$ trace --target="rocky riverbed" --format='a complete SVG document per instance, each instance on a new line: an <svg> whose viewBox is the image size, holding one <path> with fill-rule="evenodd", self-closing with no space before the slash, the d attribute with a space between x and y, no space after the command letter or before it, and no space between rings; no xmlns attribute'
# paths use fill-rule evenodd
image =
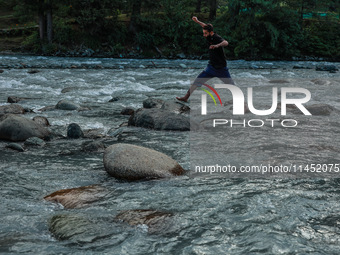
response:
<svg viewBox="0 0 340 255"><path fill-rule="evenodd" d="M175 102L174 97L185 93L192 79L204 68L206 62L195 60L152 60L92 59L16 56L1 56L0 79L0 181L1 185L0 234L0 252L8 254L84 253L99 254L242 254L257 253L268 254L313 253L336 254L339 248L339 179L314 178L310 179L234 179L215 177L194 176L190 172L190 128L201 129L207 123L194 123L190 117L192 105ZM269 154L272 163L283 161L289 156L309 161L321 159L334 163L339 161L340 143L338 138L340 101L336 97L340 89L339 63L295 62L265 62L229 61L231 75L242 89L251 83L254 88L265 90L269 86L301 86L311 90L313 97L308 109L316 116L311 120L303 120L301 124L308 128L308 136L301 136L297 144L296 132L288 132L278 129L265 131L288 136L278 142L269 140L263 132L254 131L255 138L230 130L231 148L226 156L228 161L251 162ZM296 109L289 109L291 116L302 116ZM227 112L232 106L226 102L223 109ZM208 147L205 153L209 157Z"/></svg>

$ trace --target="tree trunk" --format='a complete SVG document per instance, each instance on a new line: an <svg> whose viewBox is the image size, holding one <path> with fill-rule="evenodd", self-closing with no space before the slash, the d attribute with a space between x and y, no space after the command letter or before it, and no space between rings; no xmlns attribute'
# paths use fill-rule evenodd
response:
<svg viewBox="0 0 340 255"><path fill-rule="evenodd" d="M47 37L48 43L52 43L53 37L53 32L52 15L52 6L50 2L51 1L48 1L46 14L47 24Z"/></svg>
<svg viewBox="0 0 340 255"><path fill-rule="evenodd" d="M39 0L38 12L39 20L39 32L40 40L44 40L45 38L45 24L44 9L43 4L44 6L44 0Z"/></svg>
<svg viewBox="0 0 340 255"><path fill-rule="evenodd" d="M302 30L303 28L303 20L304 6L304 0L302 0L300 12L300 23Z"/></svg>
<svg viewBox="0 0 340 255"><path fill-rule="evenodd" d="M201 0L197 0L196 4L196 8L195 12L200 13L201 11L201 5L202 1Z"/></svg>
<svg viewBox="0 0 340 255"><path fill-rule="evenodd" d="M210 7L209 20L214 20L216 17L217 4L217 0L210 0Z"/></svg>
<svg viewBox="0 0 340 255"><path fill-rule="evenodd" d="M142 0L135 0L133 4L132 10L131 17L129 25L129 32L135 34L137 33L137 30L136 25L140 16L141 12Z"/></svg>

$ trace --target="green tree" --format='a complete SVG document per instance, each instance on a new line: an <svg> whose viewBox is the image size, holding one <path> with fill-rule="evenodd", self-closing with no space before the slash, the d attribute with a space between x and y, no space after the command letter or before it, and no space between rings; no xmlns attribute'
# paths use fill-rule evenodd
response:
<svg viewBox="0 0 340 255"><path fill-rule="evenodd" d="M276 56L287 57L298 53L299 38L301 38L301 31L298 22L298 17L296 13L290 9L284 6L278 1L273 0L269 1L259 0L241 0L243 1L229 0L228 11L216 20L217 29L224 30L230 38L230 47L233 51L236 57L244 57L253 59L272 58Z"/></svg>

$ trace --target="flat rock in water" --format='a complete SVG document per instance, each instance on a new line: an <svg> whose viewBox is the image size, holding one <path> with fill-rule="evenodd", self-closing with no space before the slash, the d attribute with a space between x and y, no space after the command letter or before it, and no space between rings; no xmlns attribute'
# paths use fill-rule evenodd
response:
<svg viewBox="0 0 340 255"><path fill-rule="evenodd" d="M323 71L334 72L338 71L338 68L334 65L317 65L316 67L316 71Z"/></svg>
<svg viewBox="0 0 340 255"><path fill-rule="evenodd" d="M96 141L89 141L91 142L86 142L82 144L82 151L88 152L92 152L103 151L105 150L105 146L102 142Z"/></svg>
<svg viewBox="0 0 340 255"><path fill-rule="evenodd" d="M63 207L68 209L73 208L81 208L87 206L92 203L97 201L103 197L104 197L107 192L104 188L98 185L89 185L91 186L77 187L79 188L64 189L57 191L49 195L44 197L45 200L53 202L60 203Z"/></svg>
<svg viewBox="0 0 340 255"><path fill-rule="evenodd" d="M76 214L77 215L65 214L60 215L56 215L51 218L49 222L49 230L56 238L60 240L64 240L83 241L82 239L87 236L91 233L91 229L89 226L92 224L85 216Z"/></svg>
<svg viewBox="0 0 340 255"><path fill-rule="evenodd" d="M153 129L158 130L186 131L190 131L191 125L189 117L178 114L161 109L147 109L141 108L136 111L130 118L128 124L129 126L133 126Z"/></svg>
<svg viewBox="0 0 340 255"><path fill-rule="evenodd" d="M30 70L26 73L33 74L40 72L37 70Z"/></svg>
<svg viewBox="0 0 340 255"><path fill-rule="evenodd" d="M284 79L279 79L275 80L270 80L269 83L281 84L288 83L289 83L289 81Z"/></svg>
<svg viewBox="0 0 340 255"><path fill-rule="evenodd" d="M15 143L11 143L7 145L6 144L6 148L7 148L21 152L24 152L24 148L19 144Z"/></svg>
<svg viewBox="0 0 340 255"><path fill-rule="evenodd" d="M50 131L44 127L38 124L32 120L19 116L10 114L3 116L0 120L0 139L14 141L24 141L31 137L38 137L42 139L46 138L50 135Z"/></svg>
<svg viewBox="0 0 340 255"><path fill-rule="evenodd" d="M183 103L176 101L166 101L162 104L161 109L176 113L189 113L190 111L190 107L187 105Z"/></svg>
<svg viewBox="0 0 340 255"><path fill-rule="evenodd" d="M184 174L184 170L175 160L160 152L147 148L139 146L127 144L120 144L122 143L109 146L104 153L104 166L106 171L112 176L119 179L134 180L157 178L165 178Z"/></svg>
<svg viewBox="0 0 340 255"><path fill-rule="evenodd" d="M149 234L163 233L171 226L173 214L168 212L164 212L153 210L146 210L139 209L135 210L129 210L120 212L114 219L122 221L132 226L136 226L146 230Z"/></svg>
<svg viewBox="0 0 340 255"><path fill-rule="evenodd" d="M24 142L25 146L44 146L45 144L44 140L41 139L37 137L31 137L29 138Z"/></svg>
<svg viewBox="0 0 340 255"><path fill-rule="evenodd" d="M325 104L313 104L315 105L306 106L306 109L313 115L329 116L335 109L335 108L329 105Z"/></svg>

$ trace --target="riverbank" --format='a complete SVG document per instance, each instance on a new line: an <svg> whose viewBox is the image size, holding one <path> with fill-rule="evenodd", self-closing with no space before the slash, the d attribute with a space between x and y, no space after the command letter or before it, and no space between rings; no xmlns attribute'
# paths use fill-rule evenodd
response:
<svg viewBox="0 0 340 255"><path fill-rule="evenodd" d="M202 69L207 65L207 60L189 59L157 59L143 58L139 59L129 58L112 58L80 57L70 57L44 56L24 55L6 54L4 55L0 55L0 69L85 69L156 69L160 68L179 69L185 70L192 69ZM268 70L283 69L289 70L306 69L313 69L316 71L320 71L337 72L340 67L339 62L313 61L249 61L241 59L242 60L228 60L228 68L233 69Z"/></svg>
<svg viewBox="0 0 340 255"><path fill-rule="evenodd" d="M137 50L132 49L125 52L120 53L104 52L97 50L93 50L89 48L84 50L72 50L65 52L60 52L58 51L52 54L37 54L33 52L27 51L13 50L6 50L0 51L0 55L5 56L21 55L25 56L58 57L64 57L87 58L107 58L130 59L162 59L177 60L181 59L198 60L208 60L209 58L208 54L198 55L188 55L183 53L173 52L166 56L159 50L148 50L146 54L141 53ZM300 56L302 57L280 58L270 59L264 58L250 59L242 59L248 61L305 61L328 62L339 62L340 59L329 58L325 57L307 56ZM227 60L239 60L238 58L234 58L226 56Z"/></svg>

